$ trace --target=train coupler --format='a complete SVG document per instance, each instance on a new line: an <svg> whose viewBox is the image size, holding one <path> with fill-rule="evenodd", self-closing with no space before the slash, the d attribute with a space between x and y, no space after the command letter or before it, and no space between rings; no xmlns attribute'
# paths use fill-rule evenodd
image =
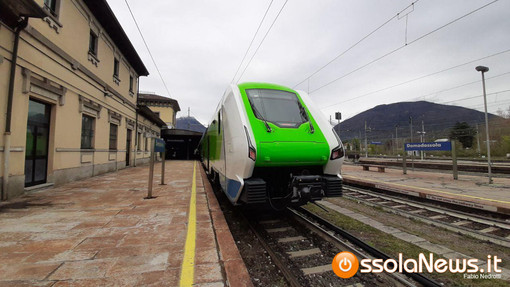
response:
<svg viewBox="0 0 510 287"><path fill-rule="evenodd" d="M322 199L324 195L322 176L316 175L301 175L301 176L293 176L290 185L292 192L291 202L294 203L313 201Z"/></svg>

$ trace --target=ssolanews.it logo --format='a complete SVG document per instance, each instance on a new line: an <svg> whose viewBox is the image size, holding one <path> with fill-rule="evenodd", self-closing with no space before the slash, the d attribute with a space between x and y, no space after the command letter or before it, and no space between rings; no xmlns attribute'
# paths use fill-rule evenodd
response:
<svg viewBox="0 0 510 287"><path fill-rule="evenodd" d="M359 266L359 262L356 256L349 252L345 251L337 254L334 258L332 264L332 268L336 275L342 278L349 278L353 276L357 273Z"/></svg>
<svg viewBox="0 0 510 287"><path fill-rule="evenodd" d="M404 259L402 253L399 253L398 260L392 259L382 260L384 259L362 259L360 263L356 256L349 252L345 251L337 254L332 261L332 268L336 275L342 278L349 278L355 275L359 269L360 273L379 273L383 272L392 273L396 272L421 273L425 271L432 273L432 272L441 273L447 272L454 273L464 273L464 277L470 279L473 273L480 273L477 278L493 279L494 278L501 278L502 269L497 266L503 261L496 256L487 255L486 269L480 268L478 259L474 258L468 259L452 259L434 258L434 254L431 252L427 258L423 253L419 254L418 259Z"/></svg>

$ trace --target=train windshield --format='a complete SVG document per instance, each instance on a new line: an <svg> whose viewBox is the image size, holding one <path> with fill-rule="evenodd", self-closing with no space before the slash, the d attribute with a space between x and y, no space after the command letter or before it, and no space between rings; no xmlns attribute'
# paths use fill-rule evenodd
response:
<svg viewBox="0 0 510 287"><path fill-rule="evenodd" d="M308 120L307 114L295 94L287 91L263 89L250 89L246 90L250 104L256 117L262 120L273 123L282 127L297 127Z"/></svg>

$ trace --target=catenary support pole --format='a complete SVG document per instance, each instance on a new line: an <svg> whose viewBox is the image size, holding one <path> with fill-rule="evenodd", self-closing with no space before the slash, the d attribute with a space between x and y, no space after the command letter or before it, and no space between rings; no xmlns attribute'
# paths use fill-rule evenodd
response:
<svg viewBox="0 0 510 287"><path fill-rule="evenodd" d="M368 158L368 154L367 139L367 124L365 120L365 157Z"/></svg>
<svg viewBox="0 0 510 287"><path fill-rule="evenodd" d="M452 148L451 153L452 151L452 164L453 176L454 180L458 180L458 169L457 164L456 147L454 139L451 143Z"/></svg>
<svg viewBox="0 0 510 287"><path fill-rule="evenodd" d="M413 118L411 117L409 117L410 121L410 134L411 132L410 140L411 144L413 141ZM414 171L414 158L415 152L413 149L412 154L412 171Z"/></svg>

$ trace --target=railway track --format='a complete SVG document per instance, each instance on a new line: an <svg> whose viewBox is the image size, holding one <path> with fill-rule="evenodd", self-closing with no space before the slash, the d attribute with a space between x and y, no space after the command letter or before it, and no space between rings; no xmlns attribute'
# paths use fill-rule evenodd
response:
<svg viewBox="0 0 510 287"><path fill-rule="evenodd" d="M416 281L425 286L442 286L420 274L410 274L413 280L399 273L388 274L384 273L376 274L362 274L358 272L354 277L347 279L341 279L334 274L331 267L332 258L340 251L348 251L356 255L360 260L366 258L378 258L389 259L386 255L314 214L300 208L296 210L292 209L271 217L245 219L250 222L250 227L287 280L291 286L338 286L339 282L347 286L355 287L368 286L417 286ZM339 234L343 239L338 238L335 234Z"/></svg>
<svg viewBox="0 0 510 287"><path fill-rule="evenodd" d="M411 199L383 194L369 190L344 185L343 190L343 197L361 202L367 205L381 208L386 211L410 218L449 230L474 237L478 239L491 242L506 247L510 247L510 224L508 221L484 217L474 214L460 211L456 211L441 207L411 200Z"/></svg>
<svg viewBox="0 0 510 287"><path fill-rule="evenodd" d="M424 161L414 160L414 167L416 168L438 170L452 170L452 166L451 162L444 162ZM458 162L458 171L466 172L483 173L488 173L486 162L482 163L475 162L469 163L462 162ZM369 164L391 166L391 167L402 168L402 161L385 160L376 160L364 159L359 161L360 164ZM510 175L510 166L507 164L493 164L491 168L492 173L496 174L505 175ZM410 168L412 160L408 159L407 167Z"/></svg>

